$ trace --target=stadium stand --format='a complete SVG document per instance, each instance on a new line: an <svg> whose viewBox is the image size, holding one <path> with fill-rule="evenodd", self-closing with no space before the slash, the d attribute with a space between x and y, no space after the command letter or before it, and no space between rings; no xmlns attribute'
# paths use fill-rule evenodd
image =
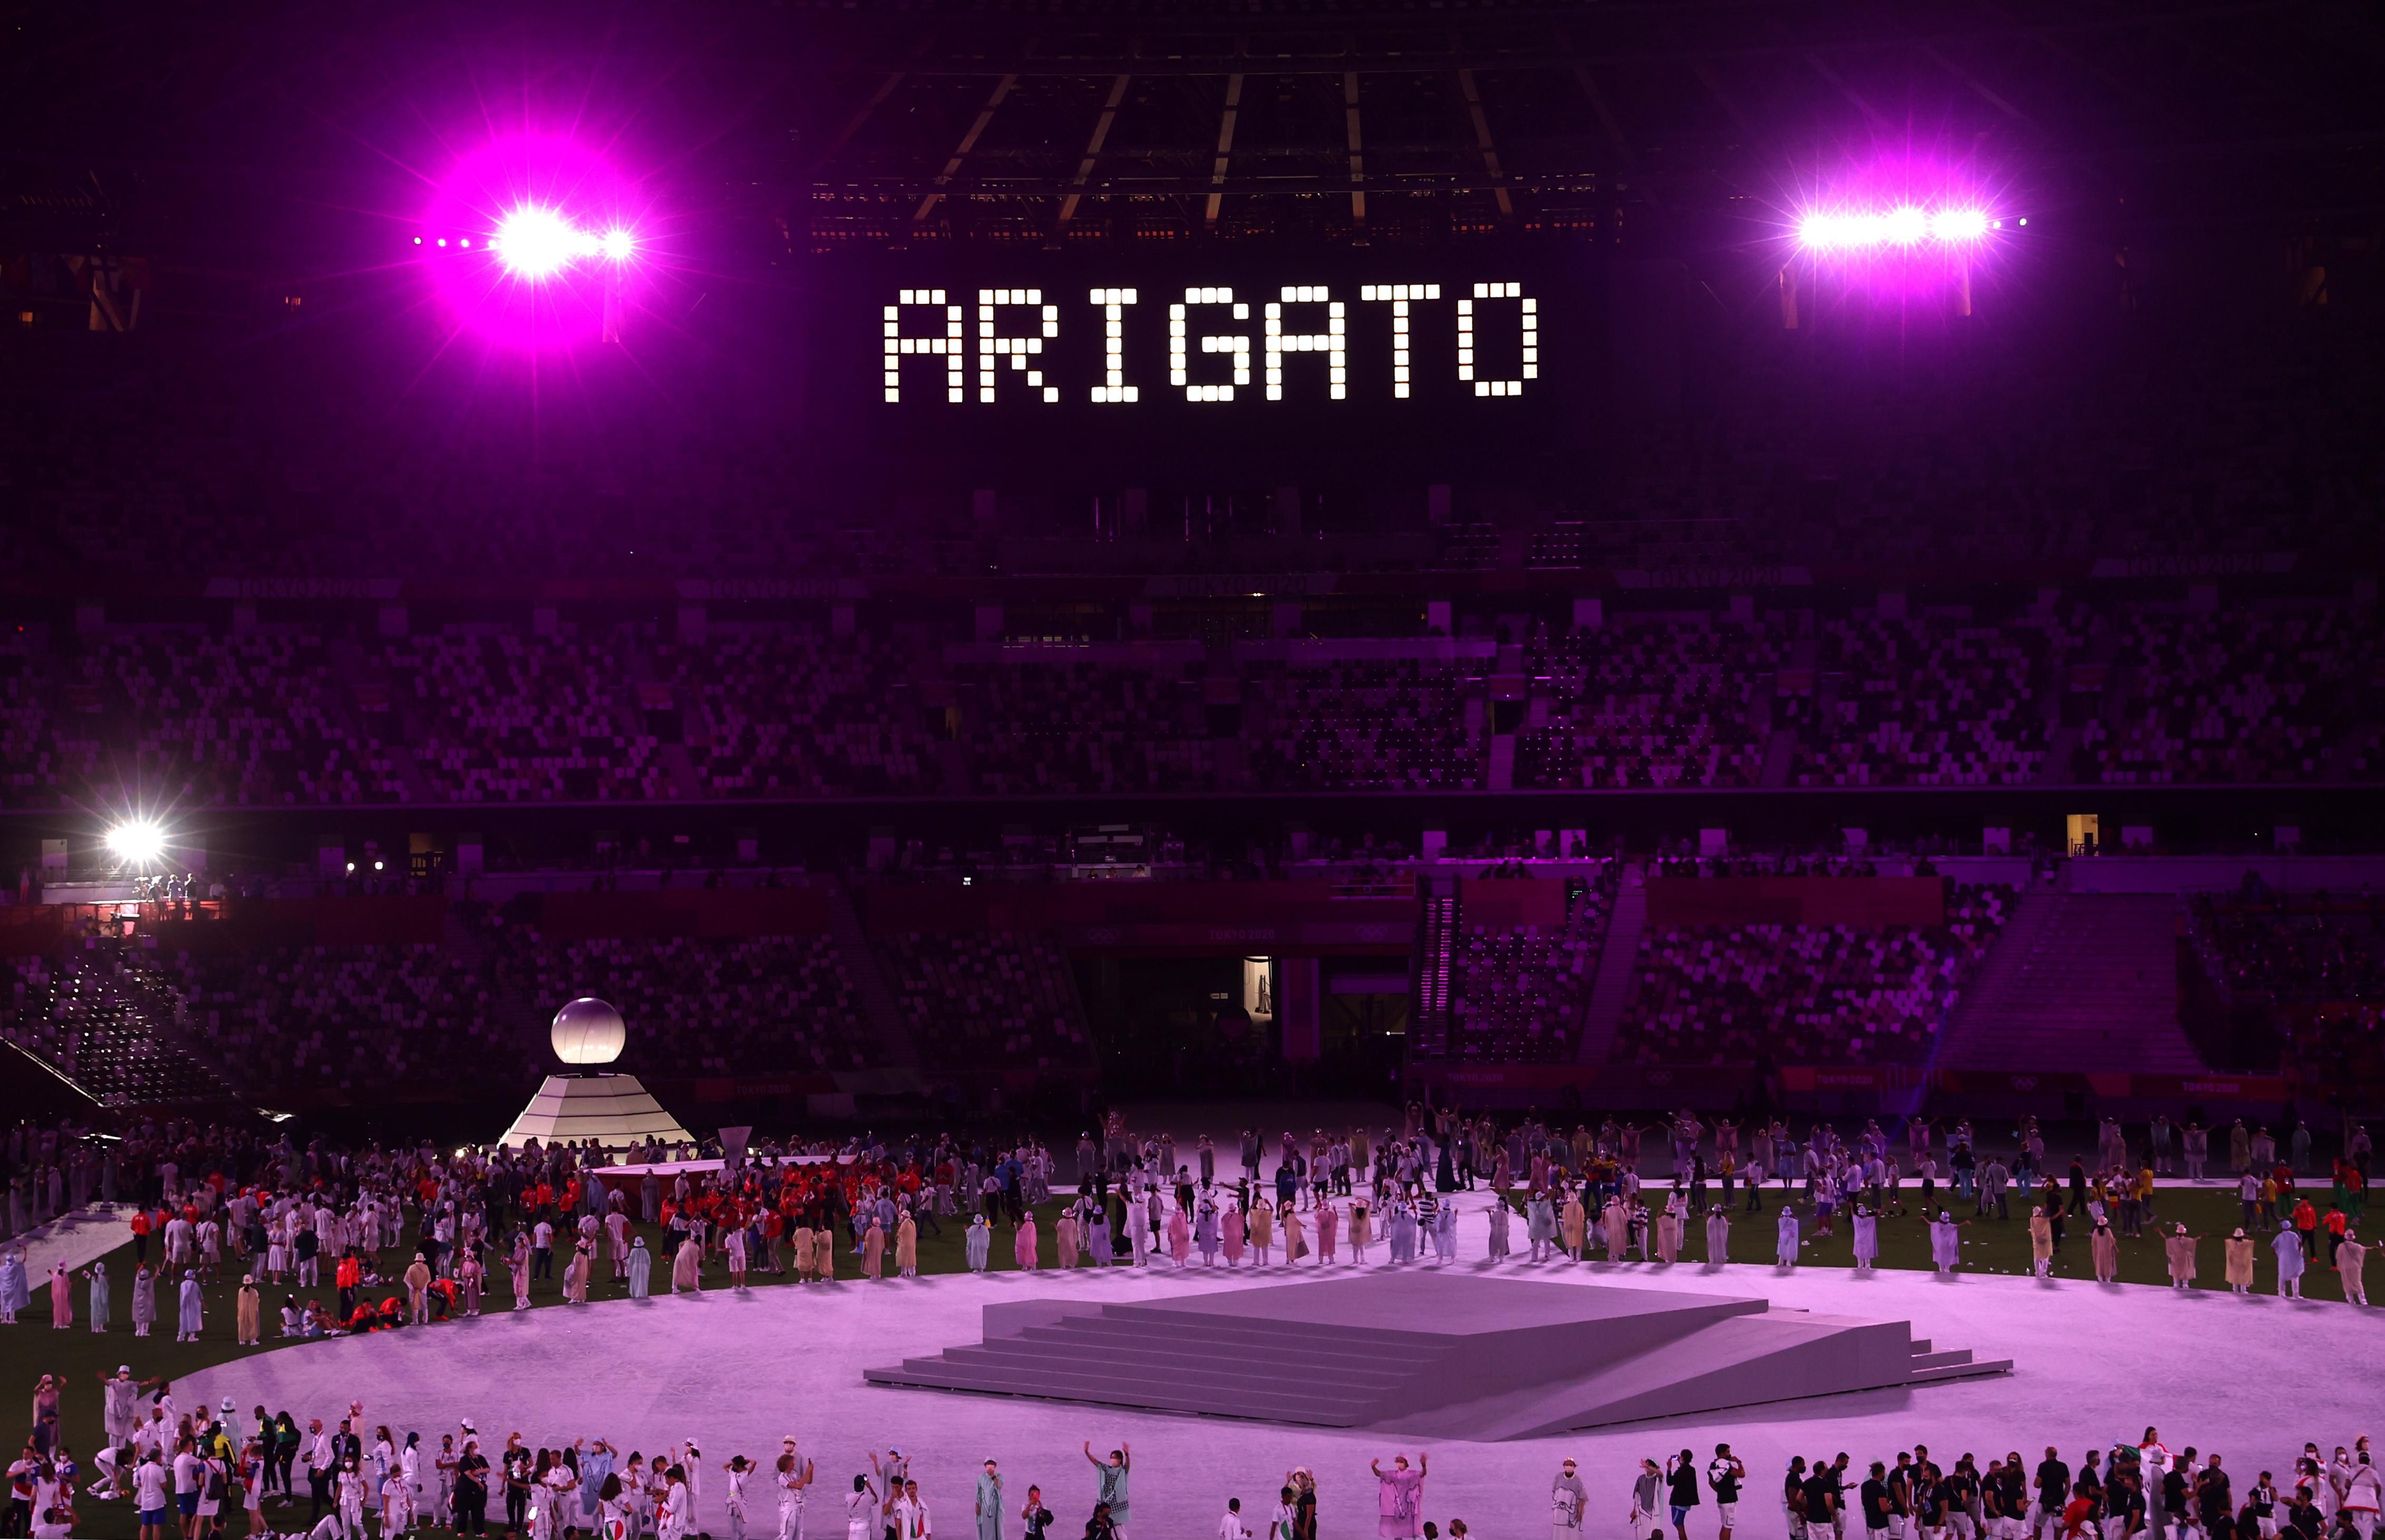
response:
<svg viewBox="0 0 2385 1540"><path fill-rule="evenodd" d="M880 796L1487 789L1494 732L1484 706L1516 709L1512 787L1592 789L2353 783L2384 775L2377 700L2361 661L2385 649L2375 604L2338 603L2205 614L2162 606L2071 602L2007 613L1776 615L1747 622L1702 612L1617 613L1603 626L1537 634L1512 662L1365 657L1241 663L1241 707L1220 716L1204 679L1088 663L969 662L942 679L909 641L784 624L718 628L701 640L658 640L652 627L456 623L364 648L321 628L108 627L88 635L20 632L0 643L0 799L15 808L110 801L125 785L144 785L184 806L243 807L782 800ZM1529 698L1489 702L1490 685L1513 666Z"/></svg>
<svg viewBox="0 0 2385 1540"><path fill-rule="evenodd" d="M568 628L551 638L480 626L449 627L385 643L381 659L399 698L411 701L422 723L415 755L431 779L422 801L511 801L648 800L666 794L656 738L630 727L618 690L625 674L620 636L583 638Z"/></svg>
<svg viewBox="0 0 2385 1540"><path fill-rule="evenodd" d="M694 773L706 795L721 799L921 793L940 786L932 739L898 702L913 695L905 657L893 644L865 636L835 639L806 628L759 627L714 636L703 644L661 641L655 646L656 667L682 715Z"/></svg>
<svg viewBox="0 0 2385 1540"><path fill-rule="evenodd" d="M2252 611L2208 615L2138 612L2122 627L2118 663L2129 675L2129 698L2111 718L2088 723L2074 759L2074 778L2117 784L2240 783L2285 782L2329 778L2334 754L2362 723L2356 688L2360 660L2374 656L2380 641L2374 605L2355 610Z"/></svg>
<svg viewBox="0 0 2385 1540"><path fill-rule="evenodd" d="M2341 897L2321 892L2288 894L2198 894L2191 907L2192 933L2210 975L2231 994L2281 1003L2370 1003L2385 1000L2385 903L2373 895Z"/></svg>
<svg viewBox="0 0 2385 1540"><path fill-rule="evenodd" d="M1759 785L1765 760L1764 739L1756 725L1760 692L1768 695L1791 643L1779 628L1687 617L1652 616L1623 619L1611 626L1536 640L1527 653L1531 674L1548 686L1545 723L1518 732L1514 781L1517 787L1751 787Z"/></svg>
<svg viewBox="0 0 2385 1540"><path fill-rule="evenodd" d="M2032 784L2040 778L2053 725L2047 708L2058 708L2069 660L2083 645L2083 605L2067 619L2047 613L2016 616L2001 624L1952 616L1896 619L1869 615L1828 621L1822 628L1819 667L1826 680L1817 718L1802 724L1790 778L1797 786L1998 786Z"/></svg>
<svg viewBox="0 0 2385 1540"><path fill-rule="evenodd" d="M1449 1056L1465 1062L1565 1062L1572 1060L1614 899L1610 883L1587 885L1573 900L1562 925L1524 925L1497 926L1462 921L1450 953Z"/></svg>
<svg viewBox="0 0 2385 1540"><path fill-rule="evenodd" d="M1146 671L1114 669L1087 664L1022 664L1009 668L968 664L954 681L970 700L971 723L964 744L978 792L988 795L1135 791L1175 792L1216 789L1216 764L1205 720L1200 685Z"/></svg>
<svg viewBox="0 0 2385 1540"><path fill-rule="evenodd" d="M899 933L875 941L898 1002L929 1062L969 1069L1047 1069L1085 1065L1093 1060L1091 1042L1066 956L1050 938L1029 933L997 931L989 933Z"/></svg>
<svg viewBox="0 0 2385 1540"><path fill-rule="evenodd" d="M1250 730L1254 784L1267 790L1362 789L1461 789L1480 785L1483 750L1479 738L1465 731L1464 676L1455 665L1404 660L1364 661L1331 660L1314 666L1264 667L1255 681L1258 726Z"/></svg>
<svg viewBox="0 0 2385 1540"><path fill-rule="evenodd" d="M1817 1063L1918 1063L1927 1058L1949 1011L2002 926L2011 890L1992 886L1957 888L1949 900L1945 925L1937 927L1826 925L1652 926L1642 937L1637 979L1613 1053L1617 1062L1678 1064L1743 1062L1758 1055Z"/></svg>

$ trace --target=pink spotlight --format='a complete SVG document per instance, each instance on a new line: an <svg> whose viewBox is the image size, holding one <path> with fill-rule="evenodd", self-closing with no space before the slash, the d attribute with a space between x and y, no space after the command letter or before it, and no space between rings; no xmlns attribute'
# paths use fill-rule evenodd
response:
<svg viewBox="0 0 2385 1540"><path fill-rule="evenodd" d="M494 139L462 156L443 174L418 228L470 230L468 255L487 252L489 261L465 260L427 269L425 279L458 322L503 345L542 349L594 342L612 334L625 307L633 307L668 265L668 242L652 193L611 165L606 157L568 140L529 133Z"/></svg>

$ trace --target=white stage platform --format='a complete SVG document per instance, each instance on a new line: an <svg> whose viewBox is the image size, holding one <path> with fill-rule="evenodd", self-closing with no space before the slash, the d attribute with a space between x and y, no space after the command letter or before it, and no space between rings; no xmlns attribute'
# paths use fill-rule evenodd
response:
<svg viewBox="0 0 2385 1540"><path fill-rule="evenodd" d="M736 1453L768 1460L792 1432L817 1461L822 1487L806 1522L816 1538L841 1534L841 1497L871 1449L905 1449L944 1530L967 1534L974 1471L988 1455L1001 1459L1015 1502L1036 1481L1069 1534L1090 1509L1093 1482L1079 1445L1134 1444L1133 1522L1145 1534L1208 1535L1230 1495L1263 1520L1287 1467L1304 1463L1318 1472L1328 1534L1361 1534L1375 1511L1367 1462L1403 1448L1432 1451L1425 1516L1465 1519L1478 1535L1540 1532L1550 1478L1566 1454L1582 1460L1596 1533L1619 1534L1630 1473L1640 1457L1732 1441L1753 1474L1754 1534L1776 1534L1768 1485L1788 1457L1849 1450L1860 1463L1922 1440L1937 1450L1993 1455L2058 1444L2067 1459L2156 1422L2169 1444L2223 1452L2231 1470L2285 1470L2305 1438L2329 1447L2377 1428L2378 1404L2366 1375L2312 1373L2316 1362L2372 1363L2385 1348L2385 1316L2341 1304L2011 1277L1738 1267L1562 1265L1499 1268L1500 1276L1763 1297L1780 1307L1911 1321L1915 1333L2015 1361L2009 1376L1878 1391L1498 1443L1200 1418L1004 1397L929 1395L864 1384L864 1370L977 1337L987 1303L1060 1297L1120 1303L1286 1283L1290 1271L1119 1270L958 1275L561 1308L271 1351L192 1376L190 1395L330 1418L361 1397L368 1420L436 1438L469 1416L493 1447L517 1429L536 1446L599 1435L648 1451L693 1436L714 1465ZM718 1471L706 1472L701 1521L725 1533ZM1482 1256L1480 1219L1471 1215L1461 1255Z"/></svg>

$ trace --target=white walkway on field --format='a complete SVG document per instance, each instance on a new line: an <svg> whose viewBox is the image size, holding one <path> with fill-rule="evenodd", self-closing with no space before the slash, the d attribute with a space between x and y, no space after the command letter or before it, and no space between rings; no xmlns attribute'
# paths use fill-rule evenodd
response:
<svg viewBox="0 0 2385 1540"><path fill-rule="evenodd" d="M1155 1269L996 1273L599 1303L287 1348L194 1376L187 1397L334 1419L361 1397L368 1423L420 1432L429 1447L470 1417L493 1448L517 1429L535 1447L601 1435L648 1453L693 1437L714 1467L732 1454L768 1460L791 1433L817 1460L821 1485L805 1523L813 1537L841 1534L843 1493L871 1450L902 1446L948 1540L967 1540L978 1463L1001 1459L1013 1509L1037 1482L1068 1534L1090 1511L1093 1482L1080 1447L1133 1444L1132 1521L1139 1536L1190 1540L1215 1534L1225 1497L1238 1496L1257 1532L1289 1466L1317 1470L1329 1540L1363 1536L1375 1526L1368 1459L1395 1452L1381 1435L864 1385L862 1370L978 1339L984 1303L1044 1296L1121 1301L1288 1281L1292 1272ZM2243 1481L2265 1467L2282 1473L2306 1437L2330 1447L2385 1422L2370 1367L2385 1348L2385 1318L2348 1305L2010 1277L1733 1267L1562 1265L1502 1269L1514 1276L1768 1297L1781 1306L1913 1321L1916 1334L2017 1363L2012 1376L1763 1407L1686 1421L1529 1441L1433 1444L1425 1516L1490 1537L1538 1533L1547 1522L1547 1487L1561 1457L1577 1456L1592 1486L1591 1534L1621 1540L1628 1477L1639 1458L1729 1440L1749 1463L1754 1536L1779 1535L1769 1492L1787 1458L1851 1452L1859 1465L1920 1440L1941 1454L2036 1455L2052 1442L2069 1459L2157 1422L2169 1445L2220 1451ZM701 1522L724 1533L718 1469L704 1477ZM1481 1258L1483 1221L1470 1213L1461 1255ZM776 1518L766 1499L748 1526L768 1534ZM1712 1536L1710 1507L1691 1534Z"/></svg>
<svg viewBox="0 0 2385 1540"><path fill-rule="evenodd" d="M53 1266L63 1260L70 1270L82 1268L131 1240L131 1210L93 1208L69 1212L6 1243L23 1251L29 1282L38 1294L45 1289ZM83 1305L82 1292L79 1287L75 1294L79 1317Z"/></svg>

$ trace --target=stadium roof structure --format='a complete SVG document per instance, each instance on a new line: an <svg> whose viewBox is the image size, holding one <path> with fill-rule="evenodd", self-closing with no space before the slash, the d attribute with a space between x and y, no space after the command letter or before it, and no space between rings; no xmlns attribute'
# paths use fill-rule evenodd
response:
<svg viewBox="0 0 2385 1540"><path fill-rule="evenodd" d="M1626 244L1710 244L1774 212L1835 167L1892 154L1962 165L2097 229L2322 219L2385 208L2385 24L2354 0L1954 0L1922 7L1814 0L791 0L767 5L320 8L181 13L130 29L90 8L18 9L16 44L0 67L0 250L28 216L55 222L57 188L106 189L109 239L171 260L305 269L310 242L387 241L379 210L402 205L438 153L544 100L621 154L644 153L702 198L711 260L733 268L856 242L1298 238L1362 241L1565 230Z"/></svg>
<svg viewBox="0 0 2385 1540"><path fill-rule="evenodd" d="M2216 217L2214 196L2320 208L2340 202L2348 170L2373 187L2383 118L2371 91L2379 29L2354 12L2261 5L1958 3L1921 7L1734 0L1707 4L1360 4L1329 5L817 7L788 13L810 40L810 228L841 238L937 233L1071 234L1079 221L1135 236L1257 233L1291 225L1347 237L1510 229L1659 231L1679 240L1684 214L1754 213L1794 197L1796 179L1883 154L1955 161L2042 196Z"/></svg>

